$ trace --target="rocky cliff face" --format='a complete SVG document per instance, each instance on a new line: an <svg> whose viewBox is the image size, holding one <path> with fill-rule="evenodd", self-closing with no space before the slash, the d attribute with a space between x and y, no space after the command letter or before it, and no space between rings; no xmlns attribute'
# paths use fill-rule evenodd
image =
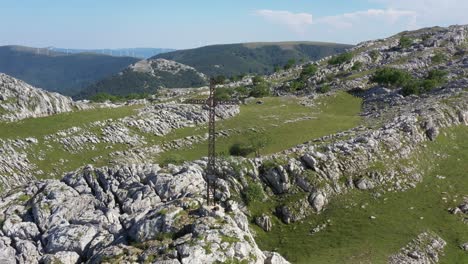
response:
<svg viewBox="0 0 468 264"><path fill-rule="evenodd" d="M84 107L84 105L74 103L71 98L63 96L57 93L52 93L30 86L24 82L4 74L0 73L0 121L13 121L33 117L40 117L65 112L70 112L75 108L80 109Z"/></svg>

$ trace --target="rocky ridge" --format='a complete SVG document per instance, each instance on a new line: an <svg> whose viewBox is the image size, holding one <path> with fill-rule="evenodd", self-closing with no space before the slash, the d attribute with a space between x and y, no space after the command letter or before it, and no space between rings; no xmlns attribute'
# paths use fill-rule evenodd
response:
<svg viewBox="0 0 468 264"><path fill-rule="evenodd" d="M153 76L158 77L158 72L166 72L174 75L183 74L186 72L193 72L197 75L202 79L207 80L207 76L199 72L194 68L190 66L184 64L169 60L163 59L149 59L147 60L143 60L135 63L129 66L129 70L130 69L137 72L147 73Z"/></svg>
<svg viewBox="0 0 468 264"><path fill-rule="evenodd" d="M71 98L63 96L57 93L48 92L31 86L24 82L2 73L0 73L0 121L14 121L27 118L47 116L60 113L73 111L75 109L83 109L87 107L86 105L74 102Z"/></svg>

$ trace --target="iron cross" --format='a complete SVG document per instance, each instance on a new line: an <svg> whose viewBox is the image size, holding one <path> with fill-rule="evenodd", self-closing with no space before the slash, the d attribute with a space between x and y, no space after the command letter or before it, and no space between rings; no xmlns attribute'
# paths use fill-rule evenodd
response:
<svg viewBox="0 0 468 264"><path fill-rule="evenodd" d="M207 188L207 203L209 206L212 199L213 205L215 205L216 185L215 185L217 177L216 172L216 154L215 147L216 139L215 128L216 106L221 105L238 105L240 101L234 100L216 100L215 96L216 88L216 81L211 77L210 84L210 96L206 99L190 99L185 101L185 103L194 104L204 105L208 106L209 113L208 150L208 161L206 174ZM211 194L213 197L211 200Z"/></svg>

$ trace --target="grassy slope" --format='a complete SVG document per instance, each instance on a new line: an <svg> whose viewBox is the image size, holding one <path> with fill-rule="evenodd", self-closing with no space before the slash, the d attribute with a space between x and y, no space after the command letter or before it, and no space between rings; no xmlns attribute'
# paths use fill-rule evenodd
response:
<svg viewBox="0 0 468 264"><path fill-rule="evenodd" d="M224 138L217 138L217 153L228 153L231 145L238 142L245 142L247 138L257 135L249 130L253 128L272 139L268 146L261 153L268 154L275 153L316 138L354 127L359 123L360 119L358 115L360 111L361 100L346 93L340 93L334 96L324 97L316 107L309 107L301 106L298 98L278 97L261 99L265 102L261 106L254 103L241 106L241 112L237 117L217 122L217 130L238 129L240 133ZM184 149L167 152L161 155L160 160L164 160L169 156L175 154L180 156L185 160L195 160L207 155L207 142L195 145L189 149ZM180 138L198 133L203 134L207 132L206 128L184 128L168 135L167 139ZM285 123L286 120L293 120L305 117L313 117L309 120L303 120L291 123Z"/></svg>
<svg viewBox="0 0 468 264"><path fill-rule="evenodd" d="M96 166L105 165L109 160L108 154L115 151L127 148L122 144L104 144L106 143L97 144L95 149L90 149L77 153L71 153L63 149L60 144L53 142L45 142L43 137L47 135L53 134L61 130L73 127L84 127L95 121L101 121L109 119L116 119L132 115L139 106L123 106L125 107L96 109L66 113L40 118L32 118L12 123L8 123L0 122L0 138L7 139L34 137L38 139L39 143L33 146L29 152L28 159L44 172L43 178L51 178L50 173L54 172L57 175L61 175L66 172L76 169L87 164L93 164ZM91 158L102 156L97 162L92 162ZM63 164L59 162L62 159L66 161ZM105 148L110 145L112 145L112 148Z"/></svg>
<svg viewBox="0 0 468 264"><path fill-rule="evenodd" d="M139 106L123 106L125 107L111 108L99 108L81 111L69 112L46 117L25 119L17 122L0 122L0 138L9 139L31 137L42 137L54 133L58 131L76 126L78 127L90 123L97 121L109 119L116 119L133 114Z"/></svg>
<svg viewBox="0 0 468 264"><path fill-rule="evenodd" d="M430 142L426 148L412 159L421 161L418 164L422 170L429 168L424 177L424 181L415 188L406 192L385 194L375 199L372 193L355 191L332 201L330 207L320 215L314 215L305 220L303 224L284 225L275 218L273 232L267 233L252 224L258 235L256 241L263 250L277 250L294 263L386 263L388 255L396 252L420 233L428 229L434 231L447 241L448 245L445 250L446 256L442 258L441 263L468 263L468 255L457 247L462 243L468 241L468 229L459 216L452 215L447 212L447 208L455 206L462 202L463 196L467 195L468 185L467 175L468 167L468 129L466 126L449 129L445 131L447 135L440 135L436 142ZM324 231L310 236L310 229L330 219L332 224ZM437 157L436 153L446 153L447 157ZM445 180L437 179L436 175L447 176ZM370 215L378 217L374 220L369 219ZM266 205L257 206L265 210ZM441 198L447 197L447 203ZM365 209L361 209L361 205L366 205Z"/></svg>

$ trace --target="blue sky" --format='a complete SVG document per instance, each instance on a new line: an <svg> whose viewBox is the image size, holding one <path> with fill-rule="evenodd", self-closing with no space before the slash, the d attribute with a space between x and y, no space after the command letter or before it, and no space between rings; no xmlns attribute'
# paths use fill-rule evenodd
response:
<svg viewBox="0 0 468 264"><path fill-rule="evenodd" d="M124 48L133 47L190 48L211 44L268 41L304 40L349 43L357 43L361 41L385 37L401 31L436 25L468 24L468 16L464 15L468 7L468 1L464 0L329 0L325 1L313 0L247 0L226 1L218 0L94 0L0 0L0 45L14 44L38 47L51 46L69 48Z"/></svg>

